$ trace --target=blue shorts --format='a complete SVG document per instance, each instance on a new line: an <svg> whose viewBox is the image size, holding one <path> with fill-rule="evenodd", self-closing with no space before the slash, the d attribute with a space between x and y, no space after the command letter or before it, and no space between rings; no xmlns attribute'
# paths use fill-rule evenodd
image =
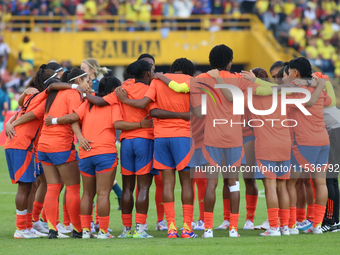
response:
<svg viewBox="0 0 340 255"><path fill-rule="evenodd" d="M317 168L324 170L328 169L328 159L329 155L330 145L322 146L312 146L296 145L292 145L291 160L292 170L301 172L303 169L308 170L313 170Z"/></svg>
<svg viewBox="0 0 340 255"><path fill-rule="evenodd" d="M203 154L205 158L209 163L210 165L215 166L217 165L222 167L223 155L226 163L226 166L231 167L237 167L241 166L241 160L244 156L244 151L243 146L230 148L221 148L213 147L205 145L203 149Z"/></svg>
<svg viewBox="0 0 340 255"><path fill-rule="evenodd" d="M255 140L255 136L253 135L249 135L251 136L247 136L243 137L243 145L251 141L254 141ZM245 155L244 155L241 162L242 165L247 165L246 159Z"/></svg>
<svg viewBox="0 0 340 255"><path fill-rule="evenodd" d="M36 173L34 165L34 153L29 151L17 149L5 149L5 153L8 167L9 174L12 181L12 183L22 182L27 183L36 182Z"/></svg>
<svg viewBox="0 0 340 255"><path fill-rule="evenodd" d="M42 164L49 165L58 165L74 161L79 160L78 154L76 150L71 150L69 151L57 152L53 153L49 153L38 151L38 157Z"/></svg>
<svg viewBox="0 0 340 255"><path fill-rule="evenodd" d="M106 154L96 155L89 157L81 159L80 158L79 165L79 169L82 175L86 176L87 177L94 177L96 173L106 173L111 171L117 166L118 160L117 153L113 153L109 154Z"/></svg>
<svg viewBox="0 0 340 255"><path fill-rule="evenodd" d="M123 139L121 142L121 155L120 153L121 160L121 175L140 175L151 174L158 175L158 171L153 168L154 141L150 139L140 138L135 138L131 139Z"/></svg>
<svg viewBox="0 0 340 255"><path fill-rule="evenodd" d="M256 169L255 174L255 179L261 179L265 178L272 179L289 179L290 177L290 160L284 161L270 161L258 159L256 159L255 164Z"/></svg>
<svg viewBox="0 0 340 255"><path fill-rule="evenodd" d="M190 138L184 137L173 137L169 138L155 138L154 157L155 155L154 166L155 168L160 170L175 169L179 171L183 170L186 171L190 169Z"/></svg>
<svg viewBox="0 0 340 255"><path fill-rule="evenodd" d="M35 163L36 175L37 177L44 173L43 168L41 162L37 163Z"/></svg>
<svg viewBox="0 0 340 255"><path fill-rule="evenodd" d="M190 167L202 166L208 163L208 162L204 157L202 150L202 148L199 148L195 149L194 153L191 158L190 163Z"/></svg>

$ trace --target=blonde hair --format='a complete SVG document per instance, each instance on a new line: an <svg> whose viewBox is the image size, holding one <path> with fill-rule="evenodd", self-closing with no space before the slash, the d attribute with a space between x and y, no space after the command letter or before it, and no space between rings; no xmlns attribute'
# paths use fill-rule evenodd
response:
<svg viewBox="0 0 340 255"><path fill-rule="evenodd" d="M95 59L90 58L83 61L83 63L85 63L90 67L88 68L95 70L94 75L95 73L96 78L102 76L107 73L111 70L105 67L100 67L99 62Z"/></svg>

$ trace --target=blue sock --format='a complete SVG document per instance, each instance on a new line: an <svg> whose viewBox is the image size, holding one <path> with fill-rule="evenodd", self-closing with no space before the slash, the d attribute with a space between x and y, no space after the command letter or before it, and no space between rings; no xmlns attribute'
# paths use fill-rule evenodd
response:
<svg viewBox="0 0 340 255"><path fill-rule="evenodd" d="M122 190L118 184L117 182L114 186L113 184L112 190L114 191L118 198L121 198L122 194Z"/></svg>

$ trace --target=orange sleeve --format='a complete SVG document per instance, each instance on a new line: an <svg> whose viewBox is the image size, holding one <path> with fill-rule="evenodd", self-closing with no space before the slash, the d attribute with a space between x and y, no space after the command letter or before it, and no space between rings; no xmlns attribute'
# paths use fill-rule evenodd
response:
<svg viewBox="0 0 340 255"><path fill-rule="evenodd" d="M103 98L106 102L112 106L113 105L118 103L118 99L115 94L114 92L113 92L109 94L103 97Z"/></svg>
<svg viewBox="0 0 340 255"><path fill-rule="evenodd" d="M83 103L78 92L75 91L71 94L70 95L68 99L68 114L71 114Z"/></svg>
<svg viewBox="0 0 340 255"><path fill-rule="evenodd" d="M44 91L35 96L32 100L29 105L31 109L35 109L34 108L39 106L45 99L46 101L47 96L48 96L46 92L46 90L44 90ZM28 95L28 97L32 96L33 95ZM26 100L25 101L26 103Z"/></svg>
<svg viewBox="0 0 340 255"><path fill-rule="evenodd" d="M41 101L40 105L33 110L32 111L35 116L39 119L43 119L45 111L45 106L46 100L42 102Z"/></svg>
<svg viewBox="0 0 340 255"><path fill-rule="evenodd" d="M83 120L86 110L89 108L89 103L90 102L86 101L83 103L75 110L74 111L79 117L80 121Z"/></svg>
<svg viewBox="0 0 340 255"><path fill-rule="evenodd" d="M156 87L155 87L157 82L158 82L157 80L153 80L151 83L149 88L145 95L145 97L149 97L151 100L155 102L156 100Z"/></svg>
<svg viewBox="0 0 340 255"><path fill-rule="evenodd" d="M113 106L111 106L112 120L113 124L114 123L117 121L122 121L123 119L121 108L121 105L120 104L116 104Z"/></svg>

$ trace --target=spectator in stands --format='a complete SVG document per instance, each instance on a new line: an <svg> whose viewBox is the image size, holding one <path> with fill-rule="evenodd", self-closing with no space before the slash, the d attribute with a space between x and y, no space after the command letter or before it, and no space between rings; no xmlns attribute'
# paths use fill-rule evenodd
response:
<svg viewBox="0 0 340 255"><path fill-rule="evenodd" d="M337 5L336 5L335 1L326 0L322 0L321 3L322 3L321 6L323 11L326 16L333 15L334 15L337 9Z"/></svg>
<svg viewBox="0 0 340 255"><path fill-rule="evenodd" d="M332 28L335 33L340 32L340 17L338 14L335 18L335 22L332 24ZM340 8L340 3L339 6Z"/></svg>
<svg viewBox="0 0 340 255"><path fill-rule="evenodd" d="M5 4L3 5L2 6L2 7L0 11L0 31L3 31L5 28L5 24L9 22L11 20L12 16L12 15L6 4Z"/></svg>
<svg viewBox="0 0 340 255"><path fill-rule="evenodd" d="M243 13L253 13L254 8L256 3L256 0L241 0L238 2L234 2L238 4L239 4L240 1L241 4L241 8Z"/></svg>
<svg viewBox="0 0 340 255"><path fill-rule="evenodd" d="M146 0L140 7L138 15L138 23L139 21L140 30L144 30L149 31L150 29L151 17L152 5L150 5L149 0ZM160 15L162 14L158 14L156 15ZM160 4L159 6L161 6Z"/></svg>
<svg viewBox="0 0 340 255"><path fill-rule="evenodd" d="M97 9L97 3L93 0L87 0L84 5L85 9L84 19L86 24L90 24L95 23L95 21L91 19L93 18L98 14ZM86 30L95 30L88 25L87 26L85 29Z"/></svg>
<svg viewBox="0 0 340 255"><path fill-rule="evenodd" d="M106 10L108 14L113 16L117 16L120 8L119 0L109 0L109 2L106 8ZM114 24L115 21L110 19L108 23L113 24ZM112 26L111 30L113 31L114 29Z"/></svg>
<svg viewBox="0 0 340 255"><path fill-rule="evenodd" d="M195 0L201 2L201 8L204 14L211 14L212 10L212 8L211 1L209 0Z"/></svg>
<svg viewBox="0 0 340 255"><path fill-rule="evenodd" d="M3 41L3 37L1 35L0 38L0 54L2 57L2 62L0 66L0 69L6 69L7 67L7 61L10 51L11 51L8 45Z"/></svg>
<svg viewBox="0 0 340 255"><path fill-rule="evenodd" d="M41 51L40 49L36 47L34 42L30 40L31 39L27 36L24 36L22 43L19 46L19 52L20 58L29 63L34 67L34 52L38 52Z"/></svg>
<svg viewBox="0 0 340 255"><path fill-rule="evenodd" d="M287 16L292 14L296 6L293 0L287 0L283 5L283 10L285 15L287 15Z"/></svg>
<svg viewBox="0 0 340 255"><path fill-rule="evenodd" d="M319 52L317 47L315 38L313 38L309 40L308 45L305 50L307 58L309 59L312 65L316 65L317 61L319 57Z"/></svg>
<svg viewBox="0 0 340 255"><path fill-rule="evenodd" d="M152 13L151 11L152 16L158 16L162 15L162 2L158 0L153 0L151 1ZM150 5L149 4L147 0L146 3L143 2L143 6L145 4Z"/></svg>
<svg viewBox="0 0 340 255"><path fill-rule="evenodd" d="M108 2L105 0L97 0L97 15L105 15L107 14L106 9L108 5Z"/></svg>
<svg viewBox="0 0 340 255"><path fill-rule="evenodd" d="M285 20L281 24L279 30L279 34L278 39L279 43L285 47L289 46L288 45L289 39L289 32L292 27L291 21L291 17L290 16L286 16Z"/></svg>
<svg viewBox="0 0 340 255"><path fill-rule="evenodd" d="M334 55L333 60L333 64L335 68L334 73L335 74L335 78L340 78L340 48L337 49L337 54Z"/></svg>
<svg viewBox="0 0 340 255"><path fill-rule="evenodd" d="M51 23L55 25L56 26L58 27L53 27L53 31L59 31L60 29L61 24L64 23L64 16L65 16L63 12L62 11L61 7L60 5L62 4L57 4L59 5L55 7L53 11L53 16L59 18L57 19L52 21Z"/></svg>
<svg viewBox="0 0 340 255"><path fill-rule="evenodd" d="M203 9L202 8L202 2L200 1L196 1L194 4L192 11L192 15L200 15L205 14ZM199 19L198 22L200 21Z"/></svg>
<svg viewBox="0 0 340 255"><path fill-rule="evenodd" d="M164 20L163 26L161 30L162 30L163 37L167 37L168 34L170 30L170 28L174 30L178 29L177 28L176 26L176 22L173 18L175 18L177 15L176 8L175 10L174 4L174 0L168 0L164 3L163 8L163 12L162 14L168 18L172 18L171 19L167 20Z"/></svg>
<svg viewBox="0 0 340 255"><path fill-rule="evenodd" d="M186 18L190 17L193 6L193 5L192 1L188 0L174 0L174 3L175 11L177 14L179 18Z"/></svg>
<svg viewBox="0 0 340 255"><path fill-rule="evenodd" d="M174 6L174 0L167 0L165 4L164 2L163 8L163 12L162 14L167 17L172 18L173 18L178 15L177 14L176 10Z"/></svg>
<svg viewBox="0 0 340 255"><path fill-rule="evenodd" d="M78 0L65 0L64 4L63 5L64 8L67 13L67 15L75 16L74 15L76 14L76 10L78 2Z"/></svg>
<svg viewBox="0 0 340 255"><path fill-rule="evenodd" d="M263 22L264 15L267 11L269 7L269 3L270 4L268 0L260 0L256 2L256 10L259 17Z"/></svg>
<svg viewBox="0 0 340 255"><path fill-rule="evenodd" d="M322 31L322 36L324 40L330 40L334 36L333 23L333 18L334 17L330 16L322 23L323 28Z"/></svg>
<svg viewBox="0 0 340 255"><path fill-rule="evenodd" d="M224 8L221 0L215 0L213 1L212 10L212 14L219 15L223 14L224 12Z"/></svg>
<svg viewBox="0 0 340 255"><path fill-rule="evenodd" d="M319 46L319 51L320 57L322 60L322 66L321 68L323 72L327 73L332 72L334 71L334 67L332 62L333 56L336 52L334 47L331 44L329 40L325 40L327 41L324 41L324 46L320 47Z"/></svg>
<svg viewBox="0 0 340 255"><path fill-rule="evenodd" d="M271 6L269 6L268 10L264 13L263 18L263 22L268 30L271 30L276 38L277 38L276 34L280 19L278 14L274 12L273 7Z"/></svg>
<svg viewBox="0 0 340 255"><path fill-rule="evenodd" d="M305 36L306 32L305 31L302 27L302 25L303 24L299 23L294 27L292 27L289 31L289 46L290 46L297 50L302 49L304 49L305 45Z"/></svg>
<svg viewBox="0 0 340 255"><path fill-rule="evenodd" d="M26 62L20 58L17 59L17 64L15 67L13 72L11 81L7 82L6 86L7 88L12 87L17 93L19 89L19 88L25 86L28 82L30 78L33 74L33 68L31 64L27 62Z"/></svg>
<svg viewBox="0 0 340 255"><path fill-rule="evenodd" d="M312 9L309 3L304 11L304 16L306 20L307 25L308 24L311 24L313 20L317 19L316 18L316 16L315 9Z"/></svg>
<svg viewBox="0 0 340 255"><path fill-rule="evenodd" d="M129 24L128 31L135 31L135 26L138 20L138 14L140 6L140 3L135 0L127 0L125 7L126 8L125 12L126 11L125 15L126 21Z"/></svg>

